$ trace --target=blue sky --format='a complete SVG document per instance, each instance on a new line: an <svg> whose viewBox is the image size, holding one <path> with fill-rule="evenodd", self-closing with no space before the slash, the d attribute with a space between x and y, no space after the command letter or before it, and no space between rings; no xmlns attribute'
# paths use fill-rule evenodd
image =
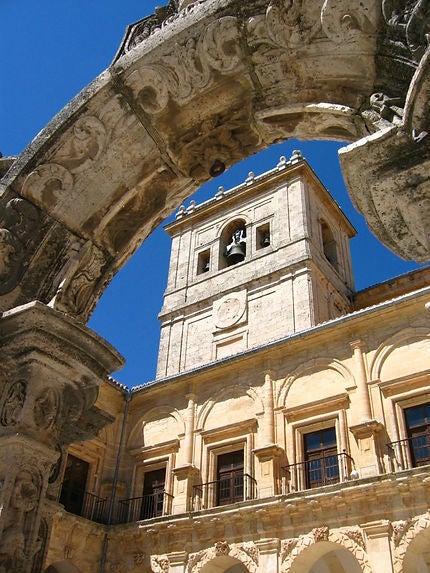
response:
<svg viewBox="0 0 430 573"><path fill-rule="evenodd" d="M63 106L112 62L127 25L153 12L156 5L162 4L164 0L38 0L1 0L2 32L0 38L0 61L2 73L2 86L0 90L0 152L5 156L19 154ZM161 307L168 267L170 240L163 229L156 230L114 279L103 296L88 324L118 349L127 358L127 365L114 376L126 386L139 385L154 378L159 334L157 315ZM200 189L195 199L200 202L214 195L221 184L227 189L243 182L249 171L259 174L274 167L282 154L289 158L294 149L301 149L310 164L335 198L358 231L358 236L351 243L355 281L358 290L416 268L416 263L402 261L379 243L369 232L363 219L353 207L346 192L340 171L337 150L343 143L290 141L271 148L235 166L221 177L210 182Z"/></svg>

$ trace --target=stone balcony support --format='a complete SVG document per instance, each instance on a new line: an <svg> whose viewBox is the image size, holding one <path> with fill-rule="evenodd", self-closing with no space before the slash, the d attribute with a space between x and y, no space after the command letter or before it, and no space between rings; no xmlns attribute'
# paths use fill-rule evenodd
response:
<svg viewBox="0 0 430 573"><path fill-rule="evenodd" d="M58 491L61 478L62 454L70 443L94 437L102 427L112 421L111 417L95 406L99 385L108 373L119 368L123 361L117 352L93 332L73 319L38 302L33 302L4 313L0 319L1 357L0 386L0 474L2 511L0 517L0 571L11 573L36 573L42 570L45 548L53 512L52 501Z"/></svg>

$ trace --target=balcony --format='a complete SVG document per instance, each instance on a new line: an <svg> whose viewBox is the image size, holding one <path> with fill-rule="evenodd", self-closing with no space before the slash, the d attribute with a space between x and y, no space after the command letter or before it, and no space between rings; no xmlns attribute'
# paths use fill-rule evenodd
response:
<svg viewBox="0 0 430 573"><path fill-rule="evenodd" d="M284 494L296 492L341 482L348 480L352 470L354 469L354 459L345 451L339 454L332 454L323 456L302 462L291 464L282 468L284 474L282 488Z"/></svg>
<svg viewBox="0 0 430 573"><path fill-rule="evenodd" d="M117 524L139 521L170 514L172 504L173 496L164 491L157 492L139 497L130 498L124 500L120 500L116 506L114 513L113 522Z"/></svg>
<svg viewBox="0 0 430 573"><path fill-rule="evenodd" d="M430 427L420 434L401 440L386 444L389 454L392 467L391 470L394 471L404 470L425 465L430 464Z"/></svg>
<svg viewBox="0 0 430 573"><path fill-rule="evenodd" d="M239 472L232 472L215 481L193 486L193 494L192 511L198 511L210 508L248 500L256 499L257 495L257 482L253 477L241 471Z"/></svg>
<svg viewBox="0 0 430 573"><path fill-rule="evenodd" d="M98 523L106 523L107 519L108 503L108 499L100 497L92 493L76 488L72 488L64 492L63 491L59 501L63 504L66 511L75 515L77 515Z"/></svg>

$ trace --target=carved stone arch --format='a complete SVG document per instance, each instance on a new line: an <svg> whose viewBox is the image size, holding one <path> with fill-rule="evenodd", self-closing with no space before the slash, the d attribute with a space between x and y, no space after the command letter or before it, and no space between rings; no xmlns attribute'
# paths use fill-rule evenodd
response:
<svg viewBox="0 0 430 573"><path fill-rule="evenodd" d="M430 336L427 328L421 327L415 328L406 328L396 333L380 344L376 351L370 366L370 372L371 380L376 380L381 379L382 369L387 362L391 354L402 346L406 346L412 342L417 342L426 340L430 342Z"/></svg>
<svg viewBox="0 0 430 573"><path fill-rule="evenodd" d="M430 545L430 513L428 512L420 516L415 519L397 522L393 524L394 536L393 534L395 548L393 557L394 565L394 573L412 573L417 569L413 568L408 568L409 564L408 561L414 562L414 554L413 556L414 549L413 544L419 545L422 540L424 542L427 549Z"/></svg>
<svg viewBox="0 0 430 573"><path fill-rule="evenodd" d="M85 322L108 282L160 220L202 184L225 168L273 144L293 137L347 140L354 141L391 123L373 110L365 116L375 84L404 98L419 61L427 47L427 15L404 12L406 36L398 39L390 10L381 13L380 3L368 0L353 6L348 1L290 2L251 2L239 4L232 0L200 0L191 4L173 2L164 10L131 26L113 64L76 97L23 152L2 180L0 208L1 245L6 257L1 271L0 311L37 299ZM417 154L423 164L427 140L416 147L414 137L426 137L418 131L427 125L427 58L411 93L407 123L399 144L407 153ZM416 251L406 251L401 238L409 234L398 220L380 236L402 255L413 257ZM367 209L368 194L360 204L376 230L385 225L384 214ZM23 222L9 207L14 200L33 215ZM354 154L346 153L344 162L355 170ZM418 203L406 202L404 209L417 213ZM420 193L425 196L428 178L426 170ZM423 247L418 256L428 259L428 248ZM389 149L374 156L392 158ZM358 150L369 148L371 141L362 141ZM350 185L356 193L357 181L351 177ZM416 135L407 132L413 124ZM379 65L382 50L384 65Z"/></svg>
<svg viewBox="0 0 430 573"><path fill-rule="evenodd" d="M264 406L261 397L254 388L244 385L237 385L239 386L222 388L217 392L203 404L198 413L196 420L196 428L201 429L205 428L206 421L214 405L226 398L235 396L238 397L246 395L252 399L255 405L255 415L259 414L264 412Z"/></svg>
<svg viewBox="0 0 430 573"><path fill-rule="evenodd" d="M177 409L173 408L167 404L164 404L153 408L140 417L131 430L127 442L127 447L132 449L144 445L144 430L146 425L151 422L156 420L161 417L169 417L174 419L179 428L178 435L185 433L185 421L181 413Z"/></svg>
<svg viewBox="0 0 430 573"><path fill-rule="evenodd" d="M225 571L236 563L241 563L249 573L257 573L258 569L258 550L254 543L235 544L230 546L226 541L219 541L212 547L190 555L188 561L186 571L188 573L198 573L204 570L212 562L225 567Z"/></svg>
<svg viewBox="0 0 430 573"><path fill-rule="evenodd" d="M364 536L359 528L355 528L330 531L328 527L322 526L311 531L309 534L301 536L296 540L290 540L282 545L285 547L283 551L284 559L281 565L281 573L297 573L295 567L296 559L308 549L318 544L325 544L325 546L321 545L320 550L321 555L329 551L337 548L341 548L349 552L354 558L361 569L362 573L373 573L368 561L365 546Z"/></svg>
<svg viewBox="0 0 430 573"><path fill-rule="evenodd" d="M294 383L303 376L325 370L331 370L335 372L344 380L344 389L347 390L355 387L356 385L354 377L351 371L347 368L339 361L332 358L320 357L299 365L294 371L284 379L280 387L279 393L277 397L276 407L285 407L288 395Z"/></svg>

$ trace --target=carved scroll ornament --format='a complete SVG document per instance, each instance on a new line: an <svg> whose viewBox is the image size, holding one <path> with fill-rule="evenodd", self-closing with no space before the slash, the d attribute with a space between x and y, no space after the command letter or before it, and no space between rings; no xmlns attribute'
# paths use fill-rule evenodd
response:
<svg viewBox="0 0 430 573"><path fill-rule="evenodd" d="M429 44L430 32L430 4L429 0L382 0L382 10L384 18L389 30L390 38L393 42L400 43L409 50L415 61L420 60Z"/></svg>

